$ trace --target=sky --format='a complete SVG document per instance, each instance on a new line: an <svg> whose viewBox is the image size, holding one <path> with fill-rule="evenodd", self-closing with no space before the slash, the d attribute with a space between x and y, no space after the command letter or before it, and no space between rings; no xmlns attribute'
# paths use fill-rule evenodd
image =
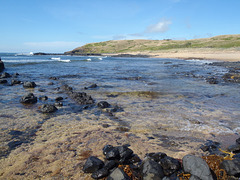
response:
<svg viewBox="0 0 240 180"><path fill-rule="evenodd" d="M228 34L240 34L240 13L239 9L240 5L240 0L0 0L0 52L35 52L62 53L83 45L88 43L112 40L131 39L152 39L156 40L169 39L181 40L188 39L204 38Z"/></svg>

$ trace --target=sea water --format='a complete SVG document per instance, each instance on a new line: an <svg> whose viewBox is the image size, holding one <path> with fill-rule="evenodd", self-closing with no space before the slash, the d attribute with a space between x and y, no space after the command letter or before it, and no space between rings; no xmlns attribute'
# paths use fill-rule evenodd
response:
<svg viewBox="0 0 240 180"><path fill-rule="evenodd" d="M123 127L133 134L141 134L155 139L167 136L171 137L188 138L188 140L204 141L208 138L222 137L236 135L240 134L240 111L239 113L240 101L239 84L227 83L220 79L229 70L220 66L212 66L208 60L187 60L171 59L141 58L78 56L63 56L58 55L32 56L9 54L2 54L1 57L6 67L5 71L12 75L18 73L17 77L8 78L8 84L0 84L0 131L1 149L3 156L12 137L8 136L11 130L25 132L28 134L33 131L37 131L38 127L53 117L57 117L57 123L64 124L71 121L77 121L89 120L87 122L104 121L103 114L96 108L84 110L65 94L59 91L59 87L66 84L72 87L75 92L85 92L93 98L96 103L100 101L107 101L113 106L117 106L121 111L116 111L112 120L113 124L117 122L119 126ZM59 96L64 96L63 106L55 113L48 116L39 112L39 105L46 103L55 103L54 99ZM32 91L36 97L45 96L49 98L47 102L43 102L39 100L37 104L26 106L21 104L19 101L22 96ZM26 89L19 85L10 85L11 79L18 79L23 82L26 81L34 81L38 86L33 89ZM213 76L219 79L219 84L209 84L205 79ZM93 84L97 84L97 88L86 88ZM33 137L26 137L26 142ZM57 80L48 79L55 76ZM111 121L107 122L111 125Z"/></svg>

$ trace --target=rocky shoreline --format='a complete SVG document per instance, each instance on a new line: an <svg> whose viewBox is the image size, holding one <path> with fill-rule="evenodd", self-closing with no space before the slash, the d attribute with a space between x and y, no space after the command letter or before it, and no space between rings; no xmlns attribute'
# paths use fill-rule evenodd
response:
<svg viewBox="0 0 240 180"><path fill-rule="evenodd" d="M227 152L220 150L220 143L210 141L202 145L201 150L206 153L202 158L190 154L183 157L183 159L176 159L167 155L163 152L159 152L147 153L143 160L129 148L131 144L118 146L108 145L98 148L103 148L104 162L97 157L94 157L94 151L85 157L87 160L85 164L81 164L81 168L86 173L94 173L90 176L95 179L106 178L110 180L127 179L162 179L167 180L176 179L226 179L237 180L240 176L240 139L238 138L235 144L228 147ZM114 118L114 113L118 111L123 111L120 107L112 105L106 101L102 101L96 102L91 96L84 92L78 92L73 90L73 88L66 84L64 84L56 89L57 91L65 94L80 106L80 110L95 108L107 114L109 117ZM41 105L38 112L50 114L55 112L64 105L62 102L64 98L60 96L55 99L55 103L48 103L48 97L46 96L37 97L32 93L28 93L18 100L25 105L30 106L41 101ZM223 76L219 78L214 76L204 77L209 84L217 84L222 81L229 83L240 83L240 62L215 62L209 65L212 66L221 66L227 68L229 71ZM6 157L13 151L22 145L33 141L34 137L41 128L41 125L35 129L24 134L23 132L16 130L9 132L13 137L20 137L19 140L14 140L8 143L9 148L2 157ZM3 72L0 77L0 84L8 85L12 86L17 85L21 85L26 89L32 89L38 87L37 83L30 81L26 81L22 82L18 73L10 74ZM94 84L84 88L87 89L93 89L98 87ZM59 77L48 77L52 80L57 81ZM123 128L121 132L126 132ZM109 127L106 123L105 128ZM3 174L0 173L0 179ZM192 164L196 164L195 168ZM199 171L199 167L203 168ZM213 164L216 166L213 168Z"/></svg>

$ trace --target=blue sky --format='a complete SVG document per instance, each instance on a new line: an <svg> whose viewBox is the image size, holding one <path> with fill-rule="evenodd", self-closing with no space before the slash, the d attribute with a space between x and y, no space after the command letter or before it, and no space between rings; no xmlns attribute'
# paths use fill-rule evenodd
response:
<svg viewBox="0 0 240 180"><path fill-rule="evenodd" d="M87 43L111 40L128 39L190 39L210 37L218 35L229 34L240 34L240 25L239 21L240 17L240 0L86 0L4 0L0 0L0 52L64 52L83 45Z"/></svg>

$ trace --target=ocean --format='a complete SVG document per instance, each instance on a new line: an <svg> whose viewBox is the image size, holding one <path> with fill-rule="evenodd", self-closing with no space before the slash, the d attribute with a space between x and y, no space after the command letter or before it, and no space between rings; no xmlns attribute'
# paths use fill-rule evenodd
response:
<svg viewBox="0 0 240 180"><path fill-rule="evenodd" d="M5 66L5 71L11 75L18 73L18 76L7 78L8 84L0 84L0 139L1 143L0 154L2 158L8 158L12 151L25 152L21 148L34 146L39 138L43 138L41 143L45 143L48 139L60 137L67 132L75 132L79 124L89 131L96 126L101 131L103 127L109 130L109 134L118 133L118 139L122 136L130 137L137 142L141 139L155 147L160 144L169 151L186 150L196 150L197 146L207 140L215 140L225 144L233 143L240 132L240 95L239 90L240 84L227 82L222 79L223 75L229 71L226 67L211 65L213 61L192 59L188 60L170 59L114 57L49 55L37 56L10 54L0 54ZM65 84L72 87L74 92L85 92L94 99L95 104L88 108L83 108L83 106L76 103L66 93L61 91L60 87ZM63 106L58 108L57 112L49 114L44 114L39 111L39 106L43 104L55 104L55 99L59 96L63 97ZM37 103L32 105L24 105L19 102L22 96L30 92L39 98ZM23 88L23 84L11 85L12 78L23 82L32 81L36 83L37 87L29 89ZM116 111L111 112L97 107L97 103L101 101L107 101ZM106 141L106 136L98 136L98 144L111 143ZM206 80L213 77L219 82L213 85ZM40 96L47 96L49 100L43 101L39 100ZM190 146L191 142L195 142L196 146ZM88 143L97 143L92 139ZM98 86L91 87L94 83Z"/></svg>

